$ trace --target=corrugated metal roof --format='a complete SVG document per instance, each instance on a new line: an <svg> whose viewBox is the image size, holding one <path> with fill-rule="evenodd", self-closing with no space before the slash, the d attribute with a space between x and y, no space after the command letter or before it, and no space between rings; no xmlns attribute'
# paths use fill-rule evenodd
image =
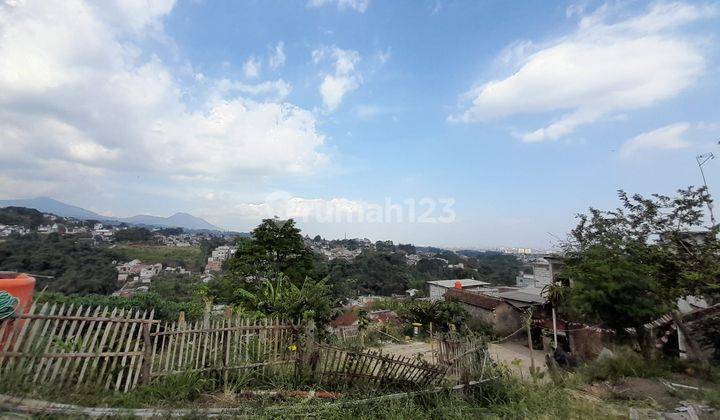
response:
<svg viewBox="0 0 720 420"><path fill-rule="evenodd" d="M544 297L534 294L527 293L519 291L512 291L508 292L499 293L497 296L503 299L513 300L526 303L530 303L543 304L547 302L547 301Z"/></svg>

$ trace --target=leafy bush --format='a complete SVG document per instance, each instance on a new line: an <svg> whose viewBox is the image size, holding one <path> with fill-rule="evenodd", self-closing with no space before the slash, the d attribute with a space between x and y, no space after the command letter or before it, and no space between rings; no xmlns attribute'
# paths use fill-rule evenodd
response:
<svg viewBox="0 0 720 420"><path fill-rule="evenodd" d="M81 305L86 306L115 307L123 309L147 311L155 310L155 319L172 321L177 320L180 311L185 312L185 316L188 321L200 318L204 310L204 304L198 300L183 302L178 302L167 300L154 293L140 293L130 298L115 296L94 295L78 296L71 296L58 293L47 292L36 295L36 303L53 303L69 305L72 304L76 306Z"/></svg>
<svg viewBox="0 0 720 420"><path fill-rule="evenodd" d="M459 330L469 317L468 313L461 305L456 302L444 301L437 301L433 302L425 301L409 301L404 303L398 308L397 313L401 318L410 323L420 323L424 325L428 325L432 322L435 328L439 330L446 331L450 330L450 325L454 325Z"/></svg>
<svg viewBox="0 0 720 420"><path fill-rule="evenodd" d="M618 352L615 356L596 360L586 364L580 368L580 374L589 382L598 380L603 381L607 380L616 381L626 377L641 377L645 378L658 377L668 372L667 364L658 361L654 361L645 359L635 352L628 350Z"/></svg>

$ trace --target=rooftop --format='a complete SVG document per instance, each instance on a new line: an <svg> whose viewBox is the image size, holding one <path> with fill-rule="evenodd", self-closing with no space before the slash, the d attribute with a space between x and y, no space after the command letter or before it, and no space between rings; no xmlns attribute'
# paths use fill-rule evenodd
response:
<svg viewBox="0 0 720 420"><path fill-rule="evenodd" d="M463 288L469 287L484 286L490 285L491 283L481 281L473 279L453 279L449 280L444 280L428 281L427 283L441 287L448 288L454 288L456 283L459 282Z"/></svg>

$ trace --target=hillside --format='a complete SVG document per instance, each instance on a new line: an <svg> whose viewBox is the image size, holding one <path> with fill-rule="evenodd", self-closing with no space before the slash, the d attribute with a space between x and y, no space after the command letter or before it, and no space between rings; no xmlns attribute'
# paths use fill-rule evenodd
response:
<svg viewBox="0 0 720 420"><path fill-rule="evenodd" d="M108 217L76 206L70 205L48 197L39 197L30 199L0 200L0 208L5 207L23 207L37 210L44 213L50 213L62 217L69 217L84 220L94 220L163 227L180 227L185 229L218 231L223 230L218 227L213 225L201 218L185 213L176 213L169 217L165 217L146 215L140 215L124 218Z"/></svg>

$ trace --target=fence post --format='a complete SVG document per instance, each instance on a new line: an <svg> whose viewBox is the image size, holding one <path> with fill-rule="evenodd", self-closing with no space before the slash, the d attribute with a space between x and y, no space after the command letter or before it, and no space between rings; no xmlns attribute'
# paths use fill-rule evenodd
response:
<svg viewBox="0 0 720 420"><path fill-rule="evenodd" d="M315 363L313 363L314 355L316 348L315 336L316 330L315 324L313 319L309 319L304 328L304 333L302 339L302 348L299 356L297 360L298 365L296 370L299 374L301 378L306 378L308 371L312 375L315 369Z"/></svg>
<svg viewBox="0 0 720 420"><path fill-rule="evenodd" d="M151 368L153 345L152 347L150 332L150 324L144 321L142 325L143 343L144 347L143 350L143 360L141 370L141 383L146 384L150 381L151 373Z"/></svg>

